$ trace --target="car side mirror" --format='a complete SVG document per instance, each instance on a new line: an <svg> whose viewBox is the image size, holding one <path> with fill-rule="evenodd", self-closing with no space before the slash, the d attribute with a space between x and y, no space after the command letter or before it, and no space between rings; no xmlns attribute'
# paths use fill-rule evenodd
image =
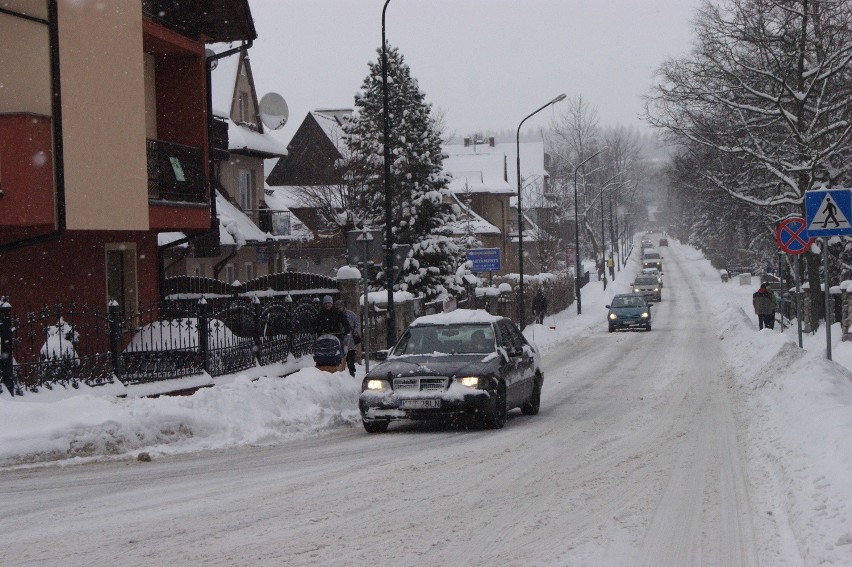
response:
<svg viewBox="0 0 852 567"><path fill-rule="evenodd" d="M377 361L383 361L387 360L389 354L389 350L387 349L383 349L375 352L374 354Z"/></svg>
<svg viewBox="0 0 852 567"><path fill-rule="evenodd" d="M649 309L654 306L652 305L654 304L649 303L648 302L647 306Z"/></svg>
<svg viewBox="0 0 852 567"><path fill-rule="evenodd" d="M607 309L609 309L612 307L609 305L605 305L606 310Z"/></svg>

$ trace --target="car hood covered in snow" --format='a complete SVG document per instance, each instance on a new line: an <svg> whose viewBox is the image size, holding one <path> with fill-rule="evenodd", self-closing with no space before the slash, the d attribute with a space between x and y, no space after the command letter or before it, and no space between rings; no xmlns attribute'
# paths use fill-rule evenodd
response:
<svg viewBox="0 0 852 567"><path fill-rule="evenodd" d="M373 368L367 377L374 378L387 378L389 373L392 377L397 377L409 375L426 376L480 375L496 370L500 362L500 356L495 353L489 354L469 354L447 355L440 354L392 357Z"/></svg>

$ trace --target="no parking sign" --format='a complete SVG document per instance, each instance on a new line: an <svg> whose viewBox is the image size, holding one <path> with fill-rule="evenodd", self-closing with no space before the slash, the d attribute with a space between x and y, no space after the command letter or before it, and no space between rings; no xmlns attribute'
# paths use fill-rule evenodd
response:
<svg viewBox="0 0 852 567"><path fill-rule="evenodd" d="M804 219L800 217L790 217L780 222L776 230L775 236L778 244L781 249L788 254L797 255L807 252L813 242L813 238L808 237L807 229L807 225Z"/></svg>

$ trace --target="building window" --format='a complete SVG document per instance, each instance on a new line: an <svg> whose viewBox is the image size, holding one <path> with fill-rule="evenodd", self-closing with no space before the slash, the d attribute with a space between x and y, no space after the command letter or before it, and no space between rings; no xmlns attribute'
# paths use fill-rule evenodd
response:
<svg viewBox="0 0 852 567"><path fill-rule="evenodd" d="M238 121L242 123L246 123L251 122L250 118L249 101L249 94L245 92L240 92L238 96Z"/></svg>
<svg viewBox="0 0 852 567"><path fill-rule="evenodd" d="M227 264L224 269L224 274L225 272L224 279L225 283L232 284L236 280L235 273L235 268L233 264Z"/></svg>
<svg viewBox="0 0 852 567"><path fill-rule="evenodd" d="M194 275L197 277L203 277L204 273L204 268L202 264L196 264L194 270Z"/></svg>
<svg viewBox="0 0 852 567"><path fill-rule="evenodd" d="M243 211L250 211L254 209L254 170L249 170L241 169L238 171L239 193L239 204Z"/></svg>
<svg viewBox="0 0 852 567"><path fill-rule="evenodd" d="M279 211L274 214L273 219L273 230L275 235L280 236L291 236L291 220L289 211Z"/></svg>
<svg viewBox="0 0 852 567"><path fill-rule="evenodd" d="M254 264L250 262L246 262L244 265L245 281L247 282L252 280L255 278L254 271Z"/></svg>

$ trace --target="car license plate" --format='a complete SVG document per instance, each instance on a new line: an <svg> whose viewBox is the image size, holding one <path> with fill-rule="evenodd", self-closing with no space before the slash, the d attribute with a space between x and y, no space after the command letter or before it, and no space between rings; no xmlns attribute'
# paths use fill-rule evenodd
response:
<svg viewBox="0 0 852 567"><path fill-rule="evenodd" d="M441 399L405 399L400 401L400 409L439 409L441 406Z"/></svg>

